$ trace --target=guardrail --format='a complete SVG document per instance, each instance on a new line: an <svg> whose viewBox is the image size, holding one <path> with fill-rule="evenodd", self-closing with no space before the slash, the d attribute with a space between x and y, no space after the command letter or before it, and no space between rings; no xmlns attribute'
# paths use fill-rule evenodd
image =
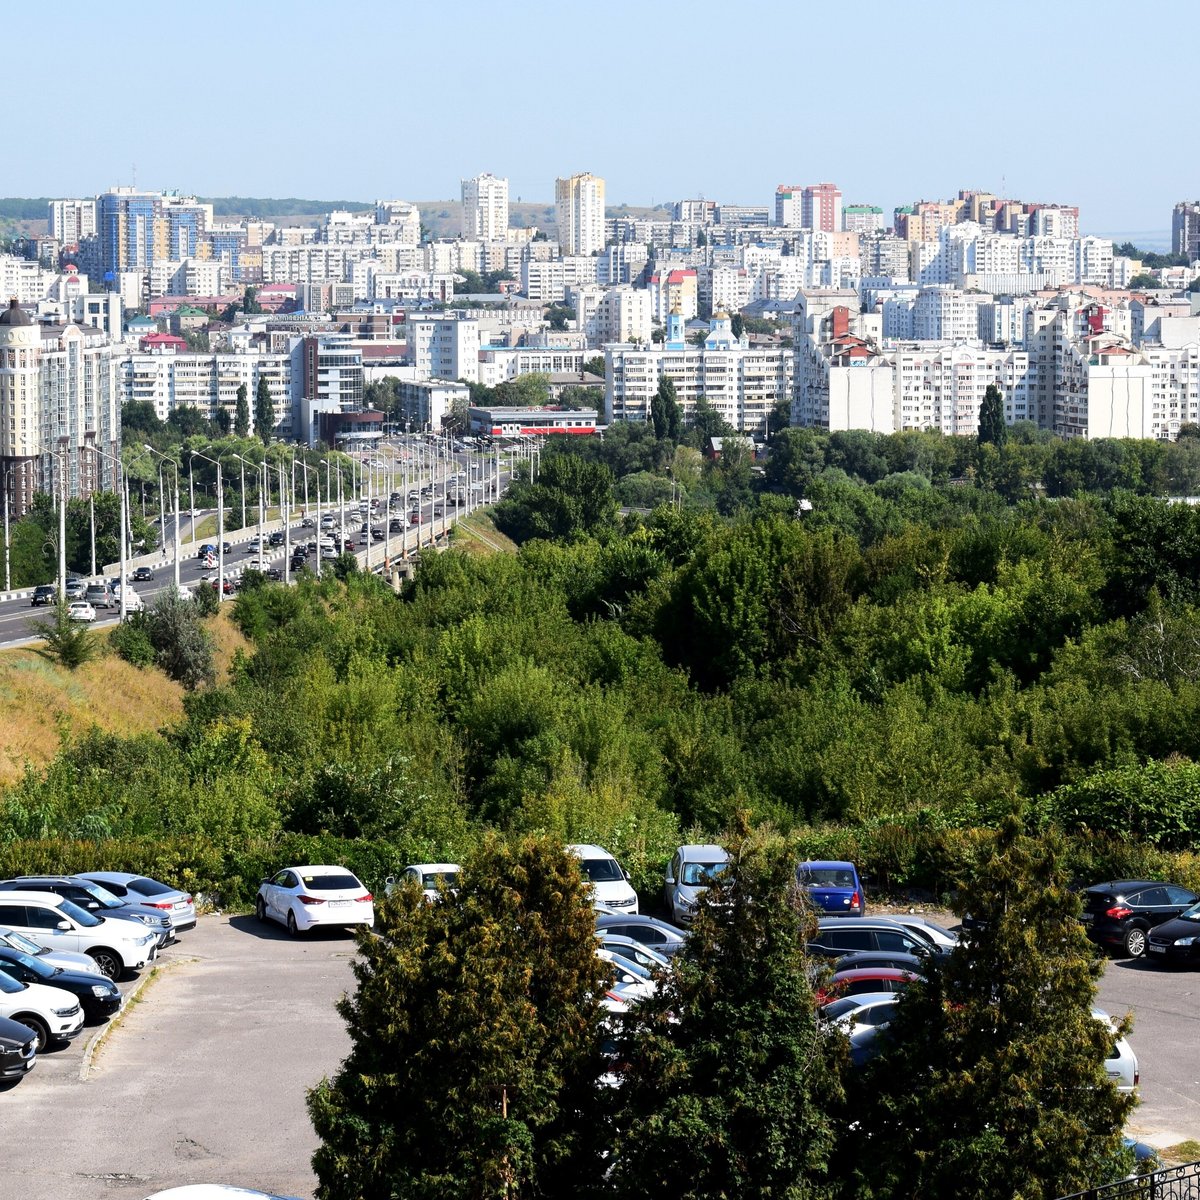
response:
<svg viewBox="0 0 1200 1200"><path fill-rule="evenodd" d="M1059 1200L1200 1200L1200 1161L1166 1168L1059 1198Z"/></svg>

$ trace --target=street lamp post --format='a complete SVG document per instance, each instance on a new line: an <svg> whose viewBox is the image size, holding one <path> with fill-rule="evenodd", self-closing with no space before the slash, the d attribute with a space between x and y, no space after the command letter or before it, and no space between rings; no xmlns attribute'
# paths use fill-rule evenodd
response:
<svg viewBox="0 0 1200 1200"><path fill-rule="evenodd" d="M224 599L224 583L225 579L224 564L224 518L222 468L219 459L214 459L191 449L190 454L193 459L197 457L214 465L216 469L217 512L218 530L216 542L217 546L218 560L217 603L222 603Z"/></svg>
<svg viewBox="0 0 1200 1200"><path fill-rule="evenodd" d="M173 496L174 527L173 532L173 579L177 595L180 587L180 557L181 553L180 538L179 483L179 462L148 444L142 444L146 452L158 457L173 468L173 477L174 481ZM162 491L161 476L160 470L160 495ZM165 520L164 518L163 531L165 537Z"/></svg>

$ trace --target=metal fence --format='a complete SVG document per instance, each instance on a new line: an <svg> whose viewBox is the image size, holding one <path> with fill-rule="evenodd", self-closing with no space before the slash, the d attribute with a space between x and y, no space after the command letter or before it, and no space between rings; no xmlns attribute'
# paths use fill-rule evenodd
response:
<svg viewBox="0 0 1200 1200"><path fill-rule="evenodd" d="M1059 1200L1200 1200L1200 1161L1187 1164L1164 1168L1147 1174L1086 1190Z"/></svg>

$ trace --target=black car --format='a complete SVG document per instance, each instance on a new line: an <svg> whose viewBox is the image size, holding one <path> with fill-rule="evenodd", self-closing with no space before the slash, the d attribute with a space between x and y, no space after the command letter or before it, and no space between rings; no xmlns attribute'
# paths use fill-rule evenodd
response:
<svg viewBox="0 0 1200 1200"><path fill-rule="evenodd" d="M281 530L277 530L270 533L268 541L271 546L281 546L285 544L285 534Z"/></svg>
<svg viewBox="0 0 1200 1200"><path fill-rule="evenodd" d="M152 582L154 578L152 570L147 566L143 565L138 567L133 571L132 578L133 582Z"/></svg>
<svg viewBox="0 0 1200 1200"><path fill-rule="evenodd" d="M5 1018L0 1018L0 1080L11 1080L23 1078L36 1064L36 1051L37 1035L33 1030L21 1023Z"/></svg>
<svg viewBox="0 0 1200 1200"><path fill-rule="evenodd" d="M277 582L282 580L282 572L278 567L272 566L267 566L263 572L266 579Z"/></svg>
<svg viewBox="0 0 1200 1200"><path fill-rule="evenodd" d="M1081 916L1088 938L1095 943L1132 958L1142 957L1146 953L1148 932L1177 916L1200 899L1196 894L1179 886L1161 881L1131 880L1118 880L1091 885L1083 894L1084 907Z"/></svg>
<svg viewBox="0 0 1200 1200"><path fill-rule="evenodd" d="M57 597L57 588L53 585L38 585L34 590L31 600L31 606L48 605L52 605L56 603Z"/></svg>
<svg viewBox="0 0 1200 1200"><path fill-rule="evenodd" d="M1147 960L1174 964L1200 962L1200 903L1196 903L1174 918L1150 930L1147 948Z"/></svg>
<svg viewBox="0 0 1200 1200"><path fill-rule="evenodd" d="M0 971L19 982L29 984L42 984L63 989L78 998L87 1019L101 1019L110 1017L120 1009L122 996L115 983L103 975L81 971L69 971L49 965L36 957L5 947L0 947Z"/></svg>

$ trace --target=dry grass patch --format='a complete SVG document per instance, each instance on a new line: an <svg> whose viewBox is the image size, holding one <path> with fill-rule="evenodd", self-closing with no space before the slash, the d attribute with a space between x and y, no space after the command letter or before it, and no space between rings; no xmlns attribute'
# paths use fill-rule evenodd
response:
<svg viewBox="0 0 1200 1200"><path fill-rule="evenodd" d="M487 555L497 553L515 554L518 548L516 543L500 532L493 523L490 510L479 509L455 523L451 544L454 548L468 553Z"/></svg>

